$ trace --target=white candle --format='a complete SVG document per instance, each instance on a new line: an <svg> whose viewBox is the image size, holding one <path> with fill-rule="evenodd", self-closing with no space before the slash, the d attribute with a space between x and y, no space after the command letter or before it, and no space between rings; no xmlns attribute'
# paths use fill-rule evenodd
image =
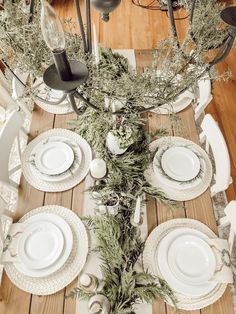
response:
<svg viewBox="0 0 236 314"><path fill-rule="evenodd" d="M92 161L90 165L90 170L92 177L97 178L95 179L100 179L104 177L106 175L107 169L105 161L103 159L99 159L97 158Z"/></svg>
<svg viewBox="0 0 236 314"><path fill-rule="evenodd" d="M94 45L94 52L95 62L97 66L99 63L99 49L97 39L96 28L94 23L93 25L93 29Z"/></svg>
<svg viewBox="0 0 236 314"><path fill-rule="evenodd" d="M135 224L139 224L140 223L141 209L141 199L139 195L136 202L136 205L134 215L133 220Z"/></svg>
<svg viewBox="0 0 236 314"><path fill-rule="evenodd" d="M90 276L86 274L82 274L80 277L80 284L83 286L88 287L91 283L92 280L91 280Z"/></svg>

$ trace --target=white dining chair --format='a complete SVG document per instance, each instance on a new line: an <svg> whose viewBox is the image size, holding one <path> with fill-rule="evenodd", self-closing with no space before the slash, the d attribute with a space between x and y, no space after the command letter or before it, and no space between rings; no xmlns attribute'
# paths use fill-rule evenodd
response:
<svg viewBox="0 0 236 314"><path fill-rule="evenodd" d="M211 82L209 78L209 77L201 79L198 82L199 94L194 111L195 120L197 120L204 111L207 106L211 101L213 98L212 94L211 93Z"/></svg>
<svg viewBox="0 0 236 314"><path fill-rule="evenodd" d="M22 113L18 110L13 110L9 115L6 121L0 131L0 153L1 151L0 158L0 185L6 188L11 192L18 193L18 183L12 180L11 176L22 168L20 163L13 167L14 168L9 169L9 160L12 148L16 139L17 141L16 146L16 150L20 161L21 151L20 138L21 134L25 136L25 131L26 130L22 129L23 121ZM5 205L4 209L7 209L8 203L1 194L0 200L0 204L1 208Z"/></svg>
<svg viewBox="0 0 236 314"><path fill-rule="evenodd" d="M234 244L236 233L236 201L234 200L229 203L228 204L224 210L225 216L220 219L219 222L219 228L222 229L230 225L228 240L229 245L230 255L232 255L233 251Z"/></svg>
<svg viewBox="0 0 236 314"><path fill-rule="evenodd" d="M202 133L200 135L200 142L203 144L205 141L205 147L207 152L209 153L209 149L211 148L215 163L215 172L214 176L215 182L211 187L211 195L213 196L219 192L225 191L232 182L232 179L230 173L230 159L228 149L223 135L218 125L211 115L207 114L204 118L201 124Z"/></svg>

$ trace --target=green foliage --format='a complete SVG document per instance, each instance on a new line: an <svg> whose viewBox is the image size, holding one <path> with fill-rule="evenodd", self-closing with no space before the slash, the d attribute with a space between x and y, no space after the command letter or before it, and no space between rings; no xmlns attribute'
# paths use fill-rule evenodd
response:
<svg viewBox="0 0 236 314"><path fill-rule="evenodd" d="M101 293L108 297L112 308L112 313L133 313L133 305L144 301L148 302L152 302L158 297L170 300L176 305L176 300L171 290L164 280L145 272L136 272L135 265L139 257L143 250L144 244L136 232L136 229L130 223L130 213L126 212L118 214L116 217L109 215L90 217L85 220L90 227L95 231L97 240L97 245L96 249L100 256L103 262L101 268L104 279L104 286ZM73 296L75 296L78 289L73 290Z"/></svg>

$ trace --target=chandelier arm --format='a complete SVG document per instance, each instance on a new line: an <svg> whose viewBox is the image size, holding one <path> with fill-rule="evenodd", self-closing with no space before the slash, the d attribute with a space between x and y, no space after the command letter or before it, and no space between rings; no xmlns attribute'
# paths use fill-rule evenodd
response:
<svg viewBox="0 0 236 314"><path fill-rule="evenodd" d="M89 106L98 111L100 111L100 109L96 106L93 104L76 90L73 94L73 96L79 99L80 99L85 103L86 103L87 106Z"/></svg>
<svg viewBox="0 0 236 314"><path fill-rule="evenodd" d="M192 24L193 19L194 15L195 8L197 0L193 0L191 8L190 17L190 23Z"/></svg>
<svg viewBox="0 0 236 314"><path fill-rule="evenodd" d="M167 4L169 19L170 24L173 37L176 39L178 49L179 49L181 53L185 60L187 57L184 52L181 48L177 32L174 16L172 2L172 0L167 0Z"/></svg>
<svg viewBox="0 0 236 314"><path fill-rule="evenodd" d="M64 94L63 95L58 101L54 102L52 102L41 97L36 95L33 97L35 98L46 104L51 105L57 105L61 104L66 98L67 96L68 95Z"/></svg>
<svg viewBox="0 0 236 314"><path fill-rule="evenodd" d="M222 48L212 61L209 63L209 67L211 67L217 64L225 59L229 54L232 48L233 44L235 40L235 34L234 36L230 35L229 36L226 40L225 43Z"/></svg>
<svg viewBox="0 0 236 314"><path fill-rule="evenodd" d="M80 108L78 108L75 100L75 93L74 91L70 93L68 93L68 96L73 109L76 114L79 115L83 114L85 112L87 108L87 106L83 106Z"/></svg>
<svg viewBox="0 0 236 314"><path fill-rule="evenodd" d="M91 7L90 0L86 0L86 17L87 33L87 47L88 53L92 54L92 48L91 31Z"/></svg>
<svg viewBox="0 0 236 314"><path fill-rule="evenodd" d="M75 5L76 9L77 17L80 29L80 33L82 38L84 48L84 52L87 53L88 51L88 43L86 42L86 38L84 28L83 21L80 8L79 0L74 0Z"/></svg>
<svg viewBox="0 0 236 314"><path fill-rule="evenodd" d="M29 23L31 23L33 19L34 8L35 4L35 0L30 0L29 9Z"/></svg>
<svg viewBox="0 0 236 314"><path fill-rule="evenodd" d="M173 11L172 0L167 0L167 6L168 10L169 18L171 29L173 36L177 39L178 45L179 47L179 43L176 27L174 17Z"/></svg>

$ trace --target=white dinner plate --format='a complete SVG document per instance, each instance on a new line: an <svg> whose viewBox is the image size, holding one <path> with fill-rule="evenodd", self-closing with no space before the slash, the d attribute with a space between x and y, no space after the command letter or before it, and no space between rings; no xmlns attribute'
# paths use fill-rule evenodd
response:
<svg viewBox="0 0 236 314"><path fill-rule="evenodd" d="M57 260L51 265L45 268L41 269L32 269L28 267L23 263L16 262L14 265L17 269L20 272L27 276L34 277L44 277L48 276L52 274L58 270L64 265L68 258L71 252L73 244L73 235L70 227L66 221L58 215L46 213L34 215L28 218L26 224L31 224L37 222L43 222L45 223L50 222L59 228L63 235L64 241L64 246L61 254Z"/></svg>
<svg viewBox="0 0 236 314"><path fill-rule="evenodd" d="M19 239L18 246L18 253L21 261L28 267L34 269L41 269L49 266L57 260L61 254L64 246L64 239L62 233L59 228L55 225L49 222L38 222L28 226L24 231Z"/></svg>
<svg viewBox="0 0 236 314"><path fill-rule="evenodd" d="M192 235L183 235L174 240L170 246L168 252L168 263L170 268L178 279L185 283L194 285L203 284L212 278L216 268L216 259L214 254L210 246L202 239L198 236Z"/></svg>
<svg viewBox="0 0 236 314"><path fill-rule="evenodd" d="M171 232L166 235L161 241L155 254L155 259L157 264L164 279L165 279L172 289L187 296L194 297L199 297L202 295L208 294L211 290L212 291L217 284L216 282L207 282L203 284L195 285L187 284L178 279L172 272L168 263L168 251L170 246L173 241L179 237L184 235L197 236L203 239L209 238L203 233L199 231L193 229L187 228L177 228Z"/></svg>
<svg viewBox="0 0 236 314"><path fill-rule="evenodd" d="M193 179L199 174L200 170L200 161L197 155L191 150L185 147L180 147L174 146L176 147L171 147L164 152L161 159L161 164L164 172L171 178L175 180L183 182L184 181L188 181Z"/></svg>
<svg viewBox="0 0 236 314"><path fill-rule="evenodd" d="M36 166L39 170L41 172L48 175L57 175L62 173L69 169L72 164L74 160L74 155L73 151L71 147L65 143L56 141L56 142L39 143L36 147L35 158L35 162Z"/></svg>

